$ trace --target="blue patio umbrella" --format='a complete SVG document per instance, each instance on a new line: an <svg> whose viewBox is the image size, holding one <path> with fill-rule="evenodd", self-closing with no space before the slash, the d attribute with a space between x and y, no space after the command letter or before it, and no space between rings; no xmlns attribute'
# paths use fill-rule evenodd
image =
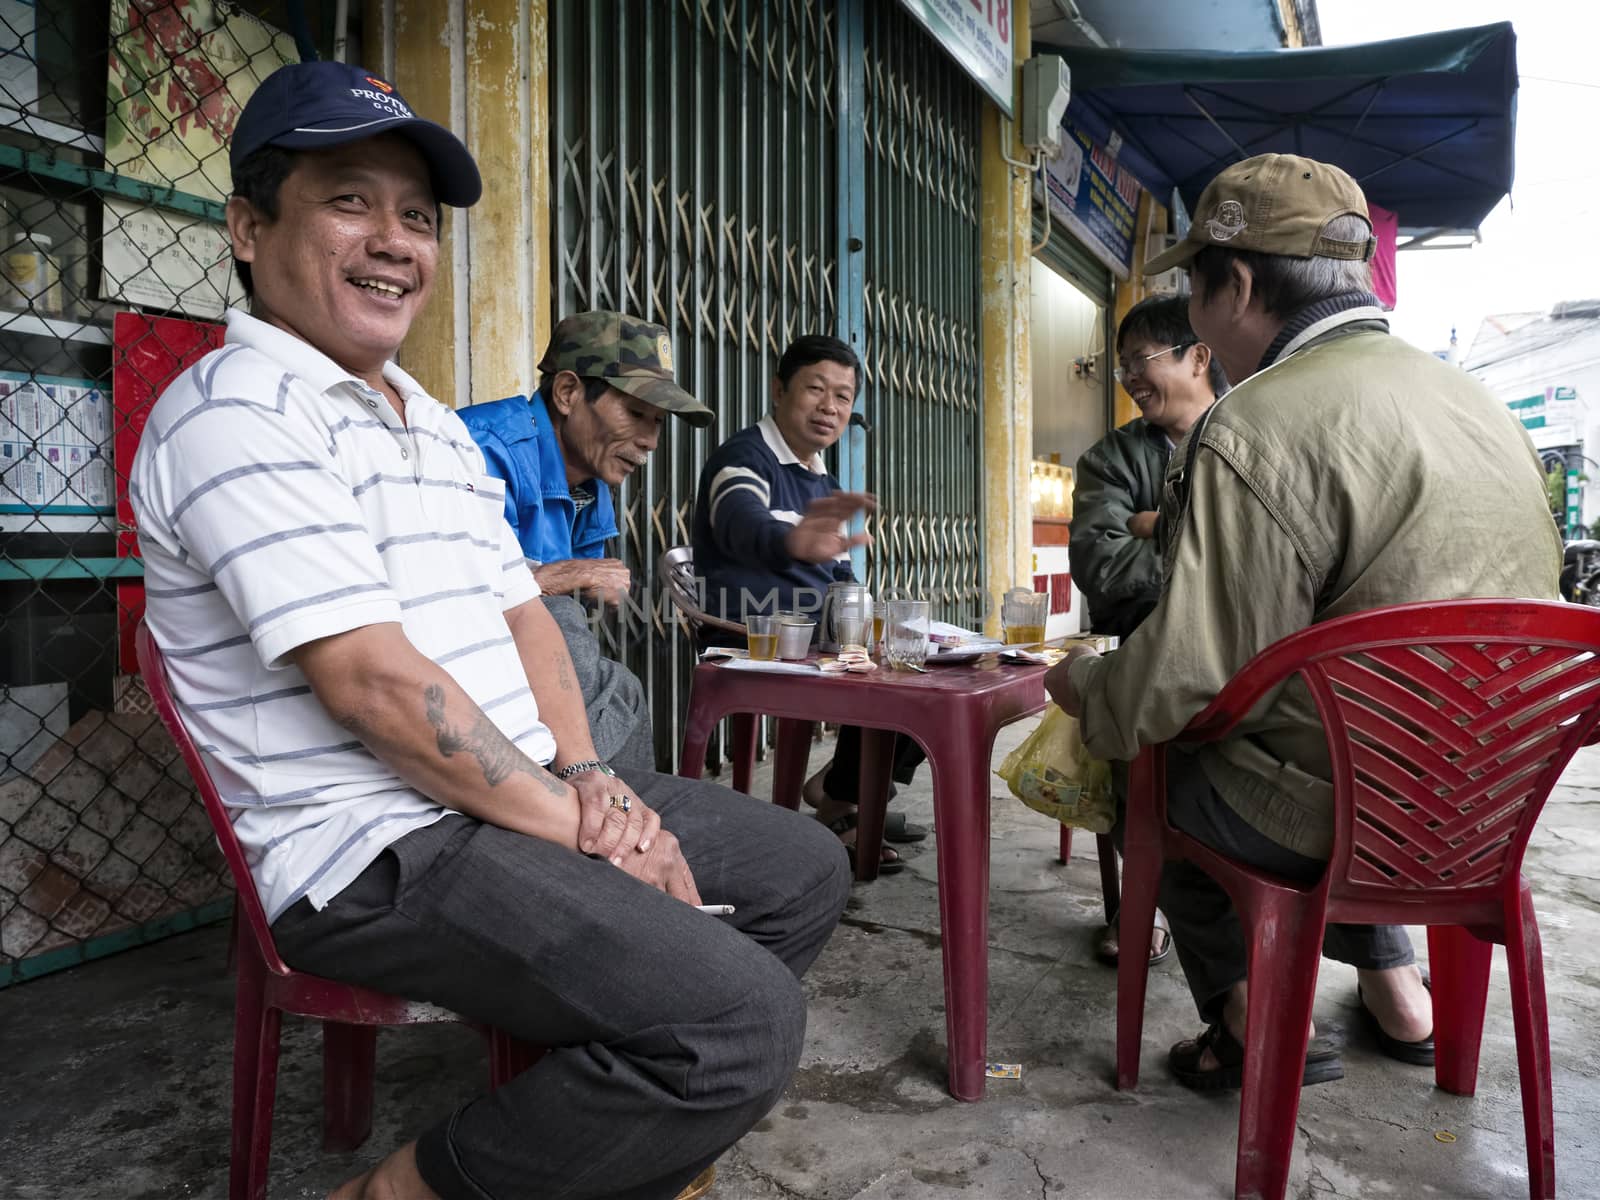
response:
<svg viewBox="0 0 1600 1200"><path fill-rule="evenodd" d="M1062 48L1072 74L1071 120L1103 143L1121 134L1120 161L1160 198L1176 188L1191 211L1206 183L1227 164L1259 153L1291 152L1333 163L1355 176L1370 200L1397 213L1405 231L1472 230L1512 187L1517 72L1514 30L1509 22L1358 45L1231 53Z"/></svg>

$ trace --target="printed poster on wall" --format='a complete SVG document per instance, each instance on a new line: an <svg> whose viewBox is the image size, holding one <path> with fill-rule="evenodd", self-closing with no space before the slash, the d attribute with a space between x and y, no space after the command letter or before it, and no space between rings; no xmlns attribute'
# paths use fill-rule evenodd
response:
<svg viewBox="0 0 1600 1200"><path fill-rule="evenodd" d="M1064 224L1083 244L1120 279L1127 279L1131 272L1135 235L1135 226L1141 187L1133 173L1120 165L1108 152L1069 120L1063 120L1063 153L1045 164L1042 178L1050 214Z"/></svg>
<svg viewBox="0 0 1600 1200"><path fill-rule="evenodd" d="M111 419L109 398L93 381L0 371L0 512L80 514L111 512L114 499L111 459Z"/></svg>
<svg viewBox="0 0 1600 1200"><path fill-rule="evenodd" d="M134 514L127 492L127 481L151 407L170 382L209 352L222 346L225 332L224 326L169 317L155 317L133 312L117 312L113 319L112 335L113 349L112 390L115 418L113 461L116 469L116 506L119 529L117 556L138 556Z"/></svg>
<svg viewBox="0 0 1600 1200"><path fill-rule="evenodd" d="M901 0L903 6L1009 117L1013 114L1013 40L1011 0Z"/></svg>
<svg viewBox="0 0 1600 1200"><path fill-rule="evenodd" d="M119 173L223 203L232 188L225 147L245 102L264 78L279 67L299 60L292 38L223 0L111 0L106 165Z"/></svg>
<svg viewBox="0 0 1600 1200"><path fill-rule="evenodd" d="M139 557L135 517L127 491L127 481L152 405L173 379L223 343L224 326L121 311L113 317L113 389L115 416L114 454L118 529L117 557ZM143 580L119 580L116 584L120 674L116 680L115 709L119 712L149 712L149 698L136 678L135 633L146 606Z"/></svg>

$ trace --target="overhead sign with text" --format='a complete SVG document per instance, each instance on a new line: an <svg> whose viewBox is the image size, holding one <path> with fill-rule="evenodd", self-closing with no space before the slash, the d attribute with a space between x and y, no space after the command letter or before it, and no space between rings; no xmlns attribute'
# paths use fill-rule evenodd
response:
<svg viewBox="0 0 1600 1200"><path fill-rule="evenodd" d="M1065 226L1121 280L1130 277L1134 247L1136 218L1141 186L1130 170L1121 166L1108 150L1068 120L1063 120L1062 154L1046 162L1042 180L1050 213Z"/></svg>
<svg viewBox="0 0 1600 1200"><path fill-rule="evenodd" d="M903 5L993 100L1007 116L1012 116L1013 92L1013 37L1011 0L901 0Z"/></svg>

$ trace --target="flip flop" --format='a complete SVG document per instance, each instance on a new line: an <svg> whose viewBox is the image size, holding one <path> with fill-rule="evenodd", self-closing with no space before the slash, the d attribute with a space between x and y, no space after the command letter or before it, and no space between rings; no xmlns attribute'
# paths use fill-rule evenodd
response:
<svg viewBox="0 0 1600 1200"><path fill-rule="evenodd" d="M674 1200L700 1200L710 1192L716 1181L716 1169L714 1164L709 1166L692 1180L678 1195Z"/></svg>
<svg viewBox="0 0 1600 1200"><path fill-rule="evenodd" d="M1236 1090L1242 1087L1244 1048L1221 1021L1210 1026L1200 1036L1175 1044L1169 1052L1168 1062L1173 1074L1182 1085L1198 1091ZM1308 1046L1301 1086L1309 1086L1342 1078L1344 1070L1339 1048L1326 1034L1312 1039ZM1213 1068L1203 1069L1198 1065L1207 1048L1211 1050L1219 1065Z"/></svg>
<svg viewBox="0 0 1600 1200"><path fill-rule="evenodd" d="M1114 920L1104 927L1095 947L1095 958L1102 964L1115 967L1119 960L1118 929ZM1168 921L1158 909L1155 916L1153 933L1161 935L1161 949L1156 951L1153 943L1148 965L1156 965L1169 957L1174 946Z"/></svg>
<svg viewBox="0 0 1600 1200"><path fill-rule="evenodd" d="M1380 1052L1393 1059L1409 1065L1426 1066L1435 1066L1435 1049L1434 1038L1431 1033L1427 1038L1411 1042L1403 1041L1390 1035L1384 1031L1375 1014L1366 1006L1359 983L1356 997L1364 1022L1374 1035ZM1431 981L1425 976L1422 981L1431 994Z"/></svg>
<svg viewBox="0 0 1600 1200"><path fill-rule="evenodd" d="M878 875L894 874L903 870L906 864L895 851L886 845L882 847L878 869ZM852 810L827 823L826 827L837 836L845 834L857 828L858 820L856 812ZM856 866L857 848L855 843L843 843L848 854L853 872ZM894 855L888 859L881 856L885 854Z"/></svg>
<svg viewBox="0 0 1600 1200"><path fill-rule="evenodd" d="M891 811L886 814L884 833L884 840L899 844L916 843L925 840L929 833L928 828L908 821L904 812Z"/></svg>

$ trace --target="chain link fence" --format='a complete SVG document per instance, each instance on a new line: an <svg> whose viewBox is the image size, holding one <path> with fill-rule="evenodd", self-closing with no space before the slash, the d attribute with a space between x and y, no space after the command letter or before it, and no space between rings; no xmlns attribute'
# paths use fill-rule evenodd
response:
<svg viewBox="0 0 1600 1200"><path fill-rule="evenodd" d="M223 309L239 298L222 221L229 186L226 141L245 99L271 70L332 46L334 5L307 0L242 4L222 0L0 0L0 854L0 986L225 916L231 907L227 872L185 771L137 679L132 637L144 604L142 571L125 484L148 407L173 377L221 341Z"/></svg>

